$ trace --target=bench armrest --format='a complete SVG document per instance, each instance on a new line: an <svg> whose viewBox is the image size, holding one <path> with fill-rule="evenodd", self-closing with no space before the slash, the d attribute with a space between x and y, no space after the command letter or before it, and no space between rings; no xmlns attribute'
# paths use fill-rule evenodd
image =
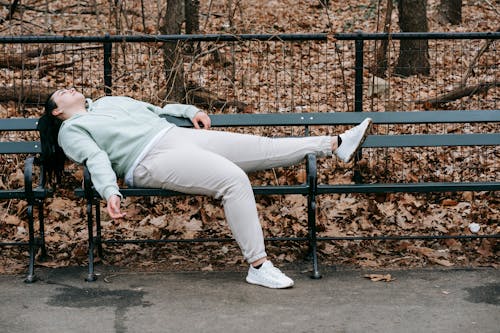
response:
<svg viewBox="0 0 500 333"><path fill-rule="evenodd" d="M48 195L52 195L53 190L46 189L46 181L45 174L43 168L38 159L34 156L29 156L25 159L24 170L24 185L26 196L27 201L31 204L33 204L36 198L44 198ZM34 172L34 167L35 165L39 166L40 170L38 176L38 184L33 184Z"/></svg>
<svg viewBox="0 0 500 333"><path fill-rule="evenodd" d="M33 181L33 172L34 160L34 156L30 156L25 159L24 170L24 184L27 202L31 204L34 202Z"/></svg>

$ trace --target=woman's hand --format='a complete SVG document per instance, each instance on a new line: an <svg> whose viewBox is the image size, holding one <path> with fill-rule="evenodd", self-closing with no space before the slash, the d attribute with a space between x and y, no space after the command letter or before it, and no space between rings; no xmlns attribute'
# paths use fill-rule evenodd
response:
<svg viewBox="0 0 500 333"><path fill-rule="evenodd" d="M202 125L204 129L209 129L211 125L211 121L209 117L205 112L201 111L200 111L193 117L192 121L196 129L201 129L200 124Z"/></svg>
<svg viewBox="0 0 500 333"><path fill-rule="evenodd" d="M108 199L107 204L107 211L110 217L114 220L116 220L122 218L126 215L126 213L122 213L120 209L121 197L117 195L113 195Z"/></svg>

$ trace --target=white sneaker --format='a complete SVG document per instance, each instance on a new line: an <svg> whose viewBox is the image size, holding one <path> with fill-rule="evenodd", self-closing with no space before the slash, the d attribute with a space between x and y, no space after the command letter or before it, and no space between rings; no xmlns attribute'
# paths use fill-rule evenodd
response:
<svg viewBox="0 0 500 333"><path fill-rule="evenodd" d="M372 123L372 118L366 118L363 122L340 135L342 141L339 147L335 151L335 153L339 159L346 163L350 162L354 156L356 152L365 140Z"/></svg>
<svg viewBox="0 0 500 333"><path fill-rule="evenodd" d="M293 286L294 281L288 277L277 268L268 260L266 260L259 269L257 269L250 265L246 281L251 284L261 285L262 286L275 289L288 288Z"/></svg>

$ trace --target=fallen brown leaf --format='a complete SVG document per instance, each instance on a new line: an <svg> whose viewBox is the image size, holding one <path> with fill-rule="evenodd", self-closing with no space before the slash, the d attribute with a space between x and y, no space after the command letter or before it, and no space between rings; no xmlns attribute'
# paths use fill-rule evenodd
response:
<svg viewBox="0 0 500 333"><path fill-rule="evenodd" d="M447 267L449 267L453 266L453 263L446 259L441 259L437 258L429 257L429 261L433 262L440 265Z"/></svg>
<svg viewBox="0 0 500 333"><path fill-rule="evenodd" d="M18 217L14 215L7 215L4 219L4 223L6 224L19 226L22 222L22 220Z"/></svg>
<svg viewBox="0 0 500 333"><path fill-rule="evenodd" d="M386 275L380 274L367 274L363 276L369 279L374 282L382 281L385 282L390 282L396 280L389 274L384 274Z"/></svg>

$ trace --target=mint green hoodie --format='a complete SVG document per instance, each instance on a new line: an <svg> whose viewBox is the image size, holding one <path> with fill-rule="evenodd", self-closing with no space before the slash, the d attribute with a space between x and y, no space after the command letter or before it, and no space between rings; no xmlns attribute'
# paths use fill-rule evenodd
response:
<svg viewBox="0 0 500 333"><path fill-rule="evenodd" d="M158 116L164 114L192 119L199 110L195 106L179 104L168 104L162 108L127 97L104 97L93 102L87 98L87 113L76 115L64 121L59 132L58 139L59 144L70 159L81 164L85 162L91 175L93 184L98 193L107 200L114 194L121 196L117 183L117 177L123 177L147 145L160 131L169 129L175 126Z"/></svg>

